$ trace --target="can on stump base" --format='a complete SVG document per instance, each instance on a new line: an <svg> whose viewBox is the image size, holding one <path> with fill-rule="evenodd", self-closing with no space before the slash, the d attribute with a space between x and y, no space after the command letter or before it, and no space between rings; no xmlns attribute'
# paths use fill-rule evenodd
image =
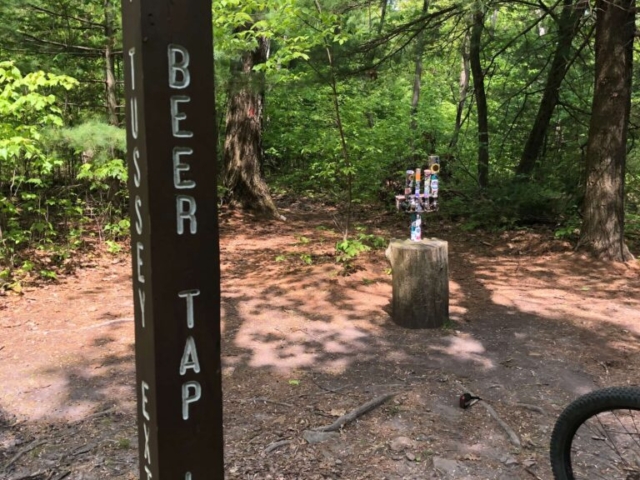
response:
<svg viewBox="0 0 640 480"><path fill-rule="evenodd" d="M420 241L402 240L393 239L386 251L386 255L391 263L393 273L392 316L393 320L397 325L407 328L417 329L424 328L438 328L443 326L449 315L448 242L436 239L425 239Z"/></svg>

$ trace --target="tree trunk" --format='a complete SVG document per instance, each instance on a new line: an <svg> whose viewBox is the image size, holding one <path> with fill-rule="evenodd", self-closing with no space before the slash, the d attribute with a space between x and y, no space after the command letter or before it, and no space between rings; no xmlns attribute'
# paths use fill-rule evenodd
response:
<svg viewBox="0 0 640 480"><path fill-rule="evenodd" d="M516 174L520 176L530 175L533 171L544 144L544 139L559 99L559 90L569 68L571 47L580 25L580 21L586 9L586 2L579 1L574 4L574 0L564 0L563 9L558 21L558 41L542 98L540 104L536 119L531 129L519 163L516 169Z"/></svg>
<svg viewBox="0 0 640 480"><path fill-rule="evenodd" d="M488 187L489 171L489 146L488 117L487 103L484 84L484 74L482 68L480 55L482 32L484 28L484 15L481 11L474 14L474 22L471 30L470 45L470 64L473 77L473 82L476 101L478 130L478 161L477 166L479 187L484 188Z"/></svg>
<svg viewBox="0 0 640 480"><path fill-rule="evenodd" d="M105 74L106 96L106 104L108 121L110 125L118 126L119 124L116 78L114 72L114 50L115 38L113 22L113 16L111 0L104 0L104 32L106 41L106 45L104 54L105 60Z"/></svg>
<svg viewBox="0 0 640 480"><path fill-rule="evenodd" d="M469 88L470 66L469 37L468 32L464 37L461 49L461 56L462 56L460 77L459 84L459 96L454 131L448 147L453 150L457 145L459 135L462 125L462 118L465 107Z"/></svg>
<svg viewBox="0 0 640 480"><path fill-rule="evenodd" d="M595 85L586 156L587 179L583 209L584 214L579 245L587 248L602 260L629 261L633 258L624 241L624 213L626 148L631 99L633 44L635 29L635 0L596 0Z"/></svg>
<svg viewBox="0 0 640 480"><path fill-rule="evenodd" d="M436 239L429 239L421 241L401 240L392 240L385 254L390 261L393 271L392 286L392 316L394 323L406 328L439 328L448 320L449 314L448 242Z"/></svg>
<svg viewBox="0 0 640 480"><path fill-rule="evenodd" d="M261 168L263 157L262 141L264 94L264 75L253 70L254 66L267 61L269 50L269 40L261 36L258 41L258 46L254 51L245 53L240 61L232 63L230 85L228 96L224 150L225 179L224 184L228 191L228 198L231 203L240 204L245 210L249 210L268 218L284 219L278 212L269 192L268 187L261 174Z"/></svg>
<svg viewBox="0 0 640 480"><path fill-rule="evenodd" d="M417 118L418 108L421 90L421 79L423 70L422 59L424 53L425 39L425 32L424 29L418 33L416 46L415 67L413 90L411 106L411 117L410 128L415 132L417 128ZM423 0L422 17L427 14L429 6L429 0ZM414 132L413 147L413 154L415 159L417 160L416 143L416 135Z"/></svg>
<svg viewBox="0 0 640 480"><path fill-rule="evenodd" d="M380 0L380 7L381 11L380 16L380 22L378 26L377 32L378 36L380 36L382 32L386 18L386 14L387 10L388 0Z"/></svg>

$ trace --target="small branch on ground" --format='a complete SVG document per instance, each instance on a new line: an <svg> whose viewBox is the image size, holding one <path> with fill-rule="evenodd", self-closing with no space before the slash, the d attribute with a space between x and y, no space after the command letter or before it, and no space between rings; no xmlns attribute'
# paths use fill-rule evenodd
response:
<svg viewBox="0 0 640 480"><path fill-rule="evenodd" d="M397 383L393 383L395 384L386 384L374 385L370 385L365 388L365 391L369 391L367 390L374 388L379 388L383 387L387 388L396 387L405 387L408 385L405 383L401 383L403 384Z"/></svg>
<svg viewBox="0 0 640 480"><path fill-rule="evenodd" d="M40 470L34 473L28 474L24 476L17 477L13 480L36 480L41 479L45 472Z"/></svg>
<svg viewBox="0 0 640 480"><path fill-rule="evenodd" d="M335 422L330 425L313 429L314 431L329 432L340 430L344 425L358 418L368 412L385 403L396 395L397 395L397 392L379 396L344 415L338 418Z"/></svg>
<svg viewBox="0 0 640 480"><path fill-rule="evenodd" d="M325 387L316 382L315 379L311 379L312 383L313 383L318 387L323 390L329 393L337 393L341 390L345 389L349 385L331 389L333 388Z"/></svg>
<svg viewBox="0 0 640 480"><path fill-rule="evenodd" d="M67 470L54 477L54 473L53 473L46 479L49 480L61 480L65 478L72 473L70 470Z"/></svg>
<svg viewBox="0 0 640 480"><path fill-rule="evenodd" d="M286 407L291 408L295 407L294 406L294 405L282 402L274 401L264 397L254 397L256 398L252 398L248 401L269 403Z"/></svg>
<svg viewBox="0 0 640 480"><path fill-rule="evenodd" d="M281 440L272 443L266 447L265 448L263 453L268 454L277 449L283 446L288 445L292 443L292 440Z"/></svg>
<svg viewBox="0 0 640 480"><path fill-rule="evenodd" d="M524 470L536 479L538 480L542 480L538 475L533 472L530 468L526 467L525 466Z"/></svg>
<svg viewBox="0 0 640 480"><path fill-rule="evenodd" d="M347 385L333 389L326 389L325 391L308 393L304 393L299 395L299 398L301 398L314 395L322 395L332 393L340 393L340 391L345 389L349 387L351 385ZM321 388L323 387L318 386Z"/></svg>
<svg viewBox="0 0 640 480"><path fill-rule="evenodd" d="M515 446L519 448L521 447L521 443L519 437L511 427L504 421L502 419L489 403L484 399L479 402L488 412L496 421L503 429L507 434L511 443ZM465 391L473 396L477 396L477 395L465 387L463 387Z"/></svg>
<svg viewBox="0 0 640 480"><path fill-rule="evenodd" d="M112 406L104 410L90 414L84 417L73 422L70 423L72 424L77 424L88 420L106 415L107 415L116 411L116 407Z"/></svg>
<svg viewBox="0 0 640 480"><path fill-rule="evenodd" d="M69 328L48 330L38 331L38 333L45 335L52 333L63 332L65 333L70 332L74 332L78 331L95 329L122 323L130 323L134 321L133 317L125 317L121 318L81 327L70 329Z"/></svg>
<svg viewBox="0 0 640 480"><path fill-rule="evenodd" d="M39 440L33 442L29 445L23 449L18 452L7 464L4 468L5 473L9 471L9 470L23 455L44 444L47 443L45 440Z"/></svg>
<svg viewBox="0 0 640 480"><path fill-rule="evenodd" d="M536 405L529 404L525 403L516 403L515 406L518 407L526 409L545 415L546 413L544 409Z"/></svg>

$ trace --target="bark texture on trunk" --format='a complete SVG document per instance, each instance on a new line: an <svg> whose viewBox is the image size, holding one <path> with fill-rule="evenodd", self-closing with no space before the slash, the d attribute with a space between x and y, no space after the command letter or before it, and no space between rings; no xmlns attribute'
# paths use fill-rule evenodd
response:
<svg viewBox="0 0 640 480"><path fill-rule="evenodd" d="M417 242L409 240L392 240L386 252L393 269L392 316L394 323L406 328L439 328L448 320L449 312L448 242L436 239L430 239Z"/></svg>
<svg viewBox="0 0 640 480"><path fill-rule="evenodd" d="M569 68L572 43L577 33L586 8L586 2L579 0L574 4L574 0L564 0L561 14L558 21L558 41L535 122L531 129L519 163L516 169L516 174L521 176L530 175L534 170L536 162L542 151L546 134L555 109L559 101L560 88Z"/></svg>
<svg viewBox="0 0 640 480"><path fill-rule="evenodd" d="M248 210L265 217L282 219L271 197L268 187L261 174L261 168L263 157L262 140L264 96L264 75L253 70L254 66L267 61L269 50L269 40L261 37L255 50L244 54L241 61L232 63L226 117L226 124L224 148L224 161L225 171L224 184L227 189L230 203L241 205L243 209Z"/></svg>
<svg viewBox="0 0 640 480"><path fill-rule="evenodd" d="M628 126L631 103L633 44L635 28L635 0L596 0L595 85L586 157L587 178L583 210L584 217L581 231L580 246L586 247L602 260L629 261L633 258L624 241L624 214L626 153Z"/></svg>
<svg viewBox="0 0 640 480"><path fill-rule="evenodd" d="M118 107L116 78L114 72L114 49L115 41L114 24L111 0L104 0L104 31L106 42L104 57L105 57L105 74L106 96L107 115L109 124L116 126L120 125L119 124Z"/></svg>
<svg viewBox="0 0 640 480"><path fill-rule="evenodd" d="M478 132L478 160L477 165L478 181L480 188L487 188L489 181L489 143L488 120L488 112L484 81L484 74L481 63L481 40L484 27L484 14L481 12L475 12L473 20L473 25L471 30L470 45L470 64L473 77L474 90L476 101Z"/></svg>

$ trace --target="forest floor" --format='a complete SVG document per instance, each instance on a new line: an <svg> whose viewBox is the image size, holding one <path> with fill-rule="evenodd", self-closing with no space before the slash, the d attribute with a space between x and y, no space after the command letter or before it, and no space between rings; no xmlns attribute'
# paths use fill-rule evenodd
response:
<svg viewBox="0 0 640 480"><path fill-rule="evenodd" d="M226 478L239 479L551 479L547 445L556 415L574 398L599 386L640 384L640 268L600 263L575 252L546 231L527 230L492 234L470 233L428 217L424 235L449 241L451 323L438 330L406 330L395 325L390 318L391 279L383 249L365 253L354 262L358 270L344 277L334 258L335 234L330 208L299 203L283 210L288 222L250 222L231 210L221 213L224 426ZM138 479L135 404L133 314L129 256L96 255L83 258L84 266L57 282L24 288L21 295L0 296L0 480ZM397 396L348 425L327 442L312 444L303 439L303 430L332 423L339 416L386 392ZM381 213L378 217L357 219L367 231L388 239L407 237L406 219ZM464 411L458 407L458 396L468 389L481 396L518 435L521 447L515 446L495 419L479 403ZM267 447L283 439L290 442L267 452Z"/></svg>

